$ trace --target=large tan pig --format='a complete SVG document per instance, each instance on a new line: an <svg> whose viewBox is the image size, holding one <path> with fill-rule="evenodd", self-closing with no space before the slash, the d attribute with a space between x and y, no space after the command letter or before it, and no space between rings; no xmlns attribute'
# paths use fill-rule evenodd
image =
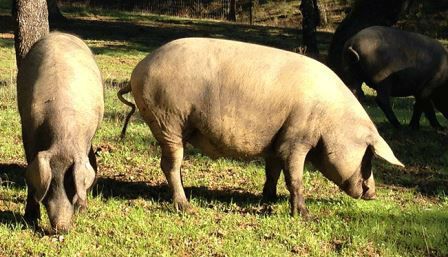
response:
<svg viewBox="0 0 448 257"><path fill-rule="evenodd" d="M372 156L376 154L392 164L403 166L380 135L364 109L340 79L327 67L313 59L290 52L253 44L224 40L200 38L187 38L171 42L159 48L140 62L132 73L130 85L119 92L120 97L131 90L141 114L162 148L161 166L173 194L173 200L176 208L186 210L190 208L182 184L180 169L184 152L184 144L188 142L210 157L227 157L239 159L250 159L262 156L266 161L266 181L263 191L263 198L268 199L276 198L276 184L282 169L285 175L287 187L290 192L291 213L307 215L303 193L303 168L307 157L324 175L352 197L370 199L375 196L375 187L371 167Z"/></svg>

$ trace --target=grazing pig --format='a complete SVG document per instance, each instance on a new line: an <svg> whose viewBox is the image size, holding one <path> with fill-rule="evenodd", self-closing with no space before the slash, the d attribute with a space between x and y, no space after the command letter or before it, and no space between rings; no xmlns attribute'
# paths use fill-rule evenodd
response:
<svg viewBox="0 0 448 257"><path fill-rule="evenodd" d="M349 88L353 90L358 96L363 97L361 86L363 82L377 91L376 102L383 111L391 124L398 128L400 124L391 108L390 97L414 96L416 100L410 126L418 129L421 115L423 111L433 127L442 128L436 119L431 100L431 96L435 89L442 87L448 87L448 52L438 41L419 34L407 32L388 27L374 26L362 30L346 42L344 47L343 66L344 70L342 78Z"/></svg>
<svg viewBox="0 0 448 257"><path fill-rule="evenodd" d="M18 105L21 119L23 140L28 166L26 172L26 180L28 188L28 194L25 212L25 219L35 225L40 217L39 205L41 201L46 208L52 228L58 232L63 232L69 229L75 209L86 207L86 191L91 187L95 179L96 161L91 142L102 118L104 109L103 88L101 75L91 52L82 40L74 36L61 33L51 33L35 43L23 61L19 70L17 81Z"/></svg>
<svg viewBox="0 0 448 257"><path fill-rule="evenodd" d="M284 171L287 187L290 192L291 214L307 214L304 200L302 175L306 156L329 179L352 197L369 199L375 196L374 180L371 170L371 159L374 153L393 164L402 166L388 145L378 133L374 125L360 104L338 77L328 68L313 59L290 52L252 44L217 39L187 38L171 42L163 46L141 61L133 71L129 85L118 92L120 97L131 90L142 116L149 126L162 151L161 166L173 195L173 199L176 209L186 210L190 208L182 184L180 168L184 152L183 144L188 142L212 158L225 157L240 159L249 159L260 156L265 158L267 176L262 195L266 200L276 198L276 186L281 170Z"/></svg>

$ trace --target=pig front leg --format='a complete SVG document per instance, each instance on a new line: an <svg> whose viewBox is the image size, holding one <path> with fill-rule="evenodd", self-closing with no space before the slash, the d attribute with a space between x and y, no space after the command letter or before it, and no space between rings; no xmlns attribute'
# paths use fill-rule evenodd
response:
<svg viewBox="0 0 448 257"><path fill-rule="evenodd" d="M34 194L30 189L32 187L28 185L28 190L26 204L24 216L25 223L26 222L32 226L35 227L38 225L38 221L41 217L39 201L38 203L35 199Z"/></svg>
<svg viewBox="0 0 448 257"><path fill-rule="evenodd" d="M282 164L281 160L275 157L271 156L265 158L265 165L266 181L263 188L263 200L264 202L268 202L275 201L277 198L277 184L282 168Z"/></svg>
<svg viewBox="0 0 448 257"><path fill-rule="evenodd" d="M171 190L174 207L178 211L192 212L193 210L191 206L188 202L182 183L181 174L181 165L183 157L183 147L182 143L180 144L175 144L161 145L162 151L161 164L161 168L167 180L169 186Z"/></svg>
<svg viewBox="0 0 448 257"><path fill-rule="evenodd" d="M308 151L299 150L293 151L287 159L285 165L284 173L285 177L286 185L290 193L291 216L297 216L299 213L302 217L307 218L308 216L308 211L305 205L304 197L303 176L303 172L305 160L306 155Z"/></svg>

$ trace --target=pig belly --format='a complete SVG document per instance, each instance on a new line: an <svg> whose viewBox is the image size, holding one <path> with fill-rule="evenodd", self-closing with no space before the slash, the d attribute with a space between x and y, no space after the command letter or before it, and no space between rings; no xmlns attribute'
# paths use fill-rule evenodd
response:
<svg viewBox="0 0 448 257"><path fill-rule="evenodd" d="M225 135L205 135L198 130L195 130L188 138L186 141L198 149L203 153L211 158L215 159L221 157L229 157L229 158L246 160L265 155L269 150L271 146L270 140L255 140L253 135L242 136L229 133Z"/></svg>

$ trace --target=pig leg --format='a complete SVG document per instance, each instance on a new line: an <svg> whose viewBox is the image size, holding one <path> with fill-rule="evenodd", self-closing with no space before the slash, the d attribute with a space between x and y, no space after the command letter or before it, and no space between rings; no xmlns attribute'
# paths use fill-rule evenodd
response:
<svg viewBox="0 0 448 257"><path fill-rule="evenodd" d="M41 216L40 209L40 204L35 199L34 194L31 189L32 187L31 185L27 185L28 188L27 197L24 216L24 220L29 224L34 227L36 227ZM27 163L29 164L34 156L33 151L30 146L29 140L25 140L28 138L22 131L24 146L26 154Z"/></svg>
<svg viewBox="0 0 448 257"><path fill-rule="evenodd" d="M410 124L409 124L412 129L418 129L419 127L419 122L422 112L424 112L432 127L437 129L441 129L443 128L438 121L436 117L434 109L430 101L426 100L423 100L419 98L416 98L416 101L414 105L413 113Z"/></svg>
<svg viewBox="0 0 448 257"><path fill-rule="evenodd" d="M306 155L307 151L301 151L297 150L292 152L288 159L286 160L284 174L287 187L290 193L291 215L296 217L298 213L304 218L308 217L308 213L307 209L305 205L304 197L303 178L303 172L305 160Z"/></svg>
<svg viewBox="0 0 448 257"><path fill-rule="evenodd" d="M420 101L416 98L415 104L414 105L412 117L409 126L413 129L419 129L419 123L421 116L423 112L423 107Z"/></svg>
<svg viewBox="0 0 448 257"><path fill-rule="evenodd" d="M265 159L265 163L266 181L264 185L263 192L263 201L265 202L269 202L274 201L277 197L277 184L282 168L282 164L280 159L270 156Z"/></svg>
<svg viewBox="0 0 448 257"><path fill-rule="evenodd" d="M384 86L378 86L377 89L377 94L376 99L375 99L378 105L382 110L391 124L396 128L400 128L401 126L393 111L391 107L390 100L390 95L387 84L386 86L382 85Z"/></svg>
<svg viewBox="0 0 448 257"><path fill-rule="evenodd" d="M192 208L188 202L182 183L181 174L181 165L183 157L183 147L182 143L178 144L167 144L161 145L162 151L161 164L161 168L164 173L172 193L173 203L176 210L181 211L185 211L187 212L192 211Z"/></svg>
<svg viewBox="0 0 448 257"><path fill-rule="evenodd" d="M424 107L424 112L426 117L429 121L431 126L436 129L440 129L439 130L443 129L443 126L441 126L436 117L435 111L430 101L426 101L426 103Z"/></svg>
<svg viewBox="0 0 448 257"><path fill-rule="evenodd" d="M30 189L31 187L32 186L28 185L28 191L26 204L24 218L25 221L32 226L37 226L38 221L41 217L40 208L39 202L35 200L33 192L32 193Z"/></svg>

